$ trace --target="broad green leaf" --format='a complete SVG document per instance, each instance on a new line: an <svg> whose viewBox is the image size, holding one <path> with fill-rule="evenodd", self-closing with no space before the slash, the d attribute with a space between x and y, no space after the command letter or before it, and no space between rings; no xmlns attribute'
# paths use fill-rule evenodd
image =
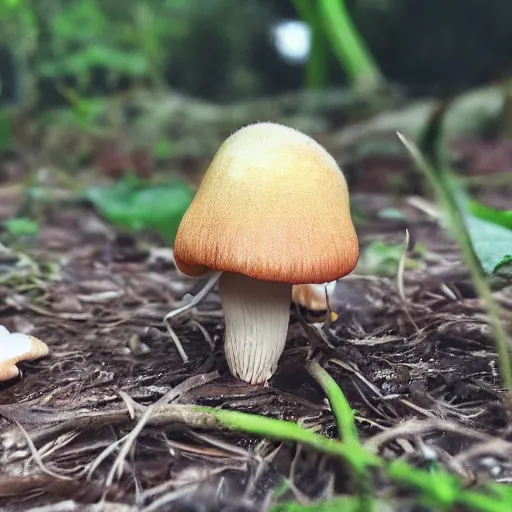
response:
<svg viewBox="0 0 512 512"><path fill-rule="evenodd" d="M512 263L512 230L507 229L500 225L486 220L480 219L472 215L466 215L465 221L473 248L486 273L490 274L495 272L503 265Z"/></svg>
<svg viewBox="0 0 512 512"><path fill-rule="evenodd" d="M130 180L124 180L111 187L95 187L86 191L86 196L93 204L99 213L110 222L116 226L135 231L150 229L156 231L168 244L173 244L179 224L195 193L192 187L185 183L180 181L159 185L146 185Z"/></svg>
<svg viewBox="0 0 512 512"><path fill-rule="evenodd" d="M489 206L480 203L476 201L470 200L468 204L469 211L476 217L502 226L511 230L512 230L512 210L499 210Z"/></svg>

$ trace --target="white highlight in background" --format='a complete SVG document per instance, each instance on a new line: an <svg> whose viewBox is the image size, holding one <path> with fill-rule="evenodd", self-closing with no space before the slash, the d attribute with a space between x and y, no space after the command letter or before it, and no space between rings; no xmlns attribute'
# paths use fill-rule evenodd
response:
<svg viewBox="0 0 512 512"><path fill-rule="evenodd" d="M309 25L300 21L283 21L274 28L274 37L276 49L284 59L292 63L304 63L308 58L311 47L311 31Z"/></svg>

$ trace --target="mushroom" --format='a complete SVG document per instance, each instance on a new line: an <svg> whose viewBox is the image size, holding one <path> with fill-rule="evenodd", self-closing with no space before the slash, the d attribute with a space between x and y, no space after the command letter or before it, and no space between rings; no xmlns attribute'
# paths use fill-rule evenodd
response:
<svg viewBox="0 0 512 512"><path fill-rule="evenodd" d="M273 375L285 346L294 284L330 282L350 273L356 265L359 254L358 239L351 219L346 181L334 158L312 138L292 128L272 123L257 123L245 127L231 135L219 148L180 224L175 241L174 254L177 267L186 275L200 277L212 271L222 272L219 281L219 289L225 320L225 354L231 373L236 377L252 384L264 383Z"/></svg>
<svg viewBox="0 0 512 512"><path fill-rule="evenodd" d="M48 355L49 351L48 346L40 340L32 336L20 333L10 333L5 327L0 325L0 382L12 379L19 375L19 371L16 364L23 361L37 359Z"/></svg>
<svg viewBox="0 0 512 512"><path fill-rule="evenodd" d="M292 300L296 305L300 313L309 323L317 324L321 324L327 321L335 321L339 316L331 310L330 299L336 286L337 280L332 282L319 284L302 284L294 285L292 291Z"/></svg>

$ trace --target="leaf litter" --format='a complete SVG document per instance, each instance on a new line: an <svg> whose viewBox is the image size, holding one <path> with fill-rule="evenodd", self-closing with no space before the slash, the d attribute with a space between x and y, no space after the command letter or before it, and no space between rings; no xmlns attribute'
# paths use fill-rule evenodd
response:
<svg viewBox="0 0 512 512"><path fill-rule="evenodd" d="M359 229L362 248L378 240L396 244L404 243L405 223L410 237L408 258L416 242L427 248L416 265L405 267L402 259L398 279L354 273L338 283L330 305L340 318L320 331L304 324L293 309L286 350L277 372L266 387L249 386L230 377L222 350L223 318L216 288L174 328L190 359L184 364L168 335L162 318L189 294L194 295L202 284L181 276L173 266L172 253L149 235L112 235L109 229L83 229L85 218L95 217L88 209L49 210L33 245L12 262L23 262L19 275L10 267L9 280L0 281L0 322L10 330L29 333L45 341L51 350L49 358L20 365L22 378L0 385L0 506L4 510L117 510L121 511L206 510L262 510L282 488L281 499L290 498L306 503L347 491L347 470L328 457L303 448L225 431L186 410L189 404L209 405L296 421L329 437L337 437L336 423L320 388L304 368L307 358L316 358L340 385L353 409L364 446L390 459L401 457L422 468L436 463L463 477L468 485L486 478L509 483L512 479L512 441L508 427L509 411L504 404L490 331L485 314L454 245L432 219L407 204L383 198L388 207L399 208L407 219L378 219L383 199L359 198L371 220ZM512 287L502 286L494 292L509 331L512 323ZM400 495L399 490L377 480L376 491ZM54 265L51 280L33 261Z"/></svg>

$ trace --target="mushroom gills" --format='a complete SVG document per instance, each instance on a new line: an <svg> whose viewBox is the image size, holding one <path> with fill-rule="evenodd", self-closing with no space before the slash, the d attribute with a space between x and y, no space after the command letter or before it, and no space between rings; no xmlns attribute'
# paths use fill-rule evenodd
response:
<svg viewBox="0 0 512 512"><path fill-rule="evenodd" d="M292 296L292 284L269 282L251 278L242 274L224 272L220 278L219 289L225 320L225 353L229 368L234 376L252 384L260 384L266 382L274 373L285 345L289 321Z"/></svg>

